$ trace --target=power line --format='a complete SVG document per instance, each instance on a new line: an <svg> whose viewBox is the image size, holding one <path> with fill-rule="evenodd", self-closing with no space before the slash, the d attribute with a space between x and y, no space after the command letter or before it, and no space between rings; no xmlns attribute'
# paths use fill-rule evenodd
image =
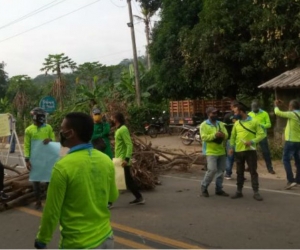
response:
<svg viewBox="0 0 300 250"><path fill-rule="evenodd" d="M115 6L119 8L125 8L126 6L127 5L122 6L118 5L113 2L113 0L110 0L111 3Z"/></svg>
<svg viewBox="0 0 300 250"><path fill-rule="evenodd" d="M98 0L96 1L91 3L83 6L73 11L58 17L42 24L34 27L25 31L12 36L2 40L0 40L0 44L1 43L11 39L26 33L38 28L44 25L48 24L64 17L74 13L80 10L96 3L102 0Z"/></svg>
<svg viewBox="0 0 300 250"><path fill-rule="evenodd" d="M53 4L53 3L58 1L59 0L55 0L51 2L31 12L11 22L5 25L0 27L0 29L2 29L19 22L28 18L39 13L44 11L57 5L67 0L63 0L57 3Z"/></svg>

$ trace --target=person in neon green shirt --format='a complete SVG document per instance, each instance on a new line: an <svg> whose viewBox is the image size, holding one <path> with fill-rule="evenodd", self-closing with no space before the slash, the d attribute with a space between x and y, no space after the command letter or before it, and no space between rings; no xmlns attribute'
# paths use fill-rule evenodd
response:
<svg viewBox="0 0 300 250"><path fill-rule="evenodd" d="M206 112L209 118L200 125L200 133L203 143L202 149L205 156L206 154L207 164L207 170L201 184L201 191L203 197L210 197L207 189L210 184L216 175L216 187L215 194L221 196L229 196L223 189L223 185L224 173L226 165L226 141L228 137L228 133L223 123L217 120L218 116L217 115L218 110L213 107L208 107Z"/></svg>
<svg viewBox="0 0 300 250"><path fill-rule="evenodd" d="M286 118L288 119L287 124L285 130L285 143L283 153L283 162L285 169L288 183L287 184L286 189L290 189L300 183L300 102L296 100L291 100L289 104L289 111L284 112L279 109L279 106L283 103L277 99L274 104L275 104L275 114L280 117ZM291 155L294 158L297 171L296 172L296 176L294 177L291 164Z"/></svg>
<svg viewBox="0 0 300 250"><path fill-rule="evenodd" d="M138 187L132 176L131 171L131 161L133 149L133 146L129 131L125 123L125 119L122 113L116 112L111 118L111 122L112 126L117 128L115 132L115 158L119 158L123 161L122 166L124 169L125 181L127 187L135 197L135 200L129 202L130 205L134 205L145 204L145 200L140 192L139 193Z"/></svg>
<svg viewBox="0 0 300 250"><path fill-rule="evenodd" d="M26 128L25 132L24 141L24 151L26 166L29 171L31 171L32 166L31 165L30 159L31 155L31 144L33 140L43 140L43 144L47 144L51 141L55 141L55 136L52 127L48 124L44 123L46 122L46 112L41 108L37 107L30 111L31 116L32 114L33 124ZM36 202L35 207L37 209L41 208L42 205L41 200L41 193L40 182L33 182L33 186L36 198Z"/></svg>
<svg viewBox="0 0 300 250"><path fill-rule="evenodd" d="M260 147L262 151L263 157L265 161L268 172L272 174L275 174L275 172L272 165L271 154L269 149L269 145L267 135L267 129L271 127L271 123L270 118L268 113L260 108L259 102L257 100L253 100L251 105L252 111L247 114L253 118L253 119L257 120L262 127L266 135L264 139L259 142Z"/></svg>
<svg viewBox="0 0 300 250"><path fill-rule="evenodd" d="M59 247L62 249L81 249L104 248L113 248L113 234L110 222L110 212L107 206L109 201L116 201L119 195L115 181L115 175L113 163L109 157L103 153L93 148L90 142L93 132L93 120L89 115L78 112L74 112L66 115L61 125L60 140L62 146L70 148L68 154L56 163L53 169L47 195L47 198L39 230L35 243L35 248L45 248L50 241L58 223L61 225L61 238Z"/></svg>
<svg viewBox="0 0 300 250"><path fill-rule="evenodd" d="M235 155L237 170L237 190L236 194L231 197L234 199L243 197L242 191L244 183L245 161L247 163L251 177L251 182L254 193L253 197L255 200L262 201L263 199L259 193L259 185L257 169L257 159L256 144L260 142L265 136L265 134L262 128L258 122L247 115L245 107L241 105L237 105L234 109L235 115L239 120L235 122L232 131L230 141L230 147L229 154L233 154L235 151Z"/></svg>

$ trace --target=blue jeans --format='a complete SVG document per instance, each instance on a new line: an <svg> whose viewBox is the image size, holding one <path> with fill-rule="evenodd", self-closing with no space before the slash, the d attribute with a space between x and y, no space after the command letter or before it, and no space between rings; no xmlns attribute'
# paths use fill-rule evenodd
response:
<svg viewBox="0 0 300 250"><path fill-rule="evenodd" d="M218 156L214 156L208 155L210 156L206 156L207 162L207 170L203 180L202 179L201 188L201 192L206 191L209 185L212 181L215 175L216 177L216 192L218 192L222 191L223 187L223 183L225 167L226 163L226 155Z"/></svg>
<svg viewBox="0 0 300 250"><path fill-rule="evenodd" d="M283 155L283 162L285 169L288 182L293 183L291 182L296 182L300 184L300 142L294 142L286 141L284 146ZM297 169L296 178L294 178L294 175L292 170L291 161L291 157L293 157L295 161L296 171Z"/></svg>
<svg viewBox="0 0 300 250"><path fill-rule="evenodd" d="M10 151L11 153L15 152L16 139L14 135L12 134L12 130L11 133L12 135L9 136L8 141L10 144Z"/></svg>
<svg viewBox="0 0 300 250"><path fill-rule="evenodd" d="M228 155L228 152L230 148L230 140L227 140L226 147L227 154L226 161L226 174L227 176L231 176L232 174L232 170L234 162L234 154L230 155Z"/></svg>
<svg viewBox="0 0 300 250"><path fill-rule="evenodd" d="M260 147L262 151L263 157L265 161L267 169L269 170L267 171L272 171L273 169L271 158L268 142L268 140L266 136L262 141L259 142Z"/></svg>

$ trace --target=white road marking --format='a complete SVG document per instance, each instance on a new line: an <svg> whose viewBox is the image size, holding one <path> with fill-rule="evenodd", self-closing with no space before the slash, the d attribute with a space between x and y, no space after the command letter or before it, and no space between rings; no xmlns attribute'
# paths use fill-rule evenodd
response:
<svg viewBox="0 0 300 250"><path fill-rule="evenodd" d="M258 190L263 191L275 193L289 195L300 196L300 193L294 193L286 191L275 190L269 189L261 188ZM191 178L187 178L174 176L165 175L161 175L161 177L172 178L174 179L187 180L195 182L199 182L200 184L200 179L196 180ZM224 186L235 187L237 186L233 184L229 184L223 183ZM248 189L252 189L252 187L248 186L244 186L244 188ZM213 184L216 182L212 182Z"/></svg>

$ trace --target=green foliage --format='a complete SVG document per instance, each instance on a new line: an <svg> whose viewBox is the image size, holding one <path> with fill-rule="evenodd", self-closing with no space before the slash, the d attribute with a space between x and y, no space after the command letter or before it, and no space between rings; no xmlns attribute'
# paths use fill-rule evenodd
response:
<svg viewBox="0 0 300 250"><path fill-rule="evenodd" d="M3 62L1 63L0 64L0 98L3 97L4 97L5 93L7 88L8 78L7 74L4 69L5 65L5 63Z"/></svg>

